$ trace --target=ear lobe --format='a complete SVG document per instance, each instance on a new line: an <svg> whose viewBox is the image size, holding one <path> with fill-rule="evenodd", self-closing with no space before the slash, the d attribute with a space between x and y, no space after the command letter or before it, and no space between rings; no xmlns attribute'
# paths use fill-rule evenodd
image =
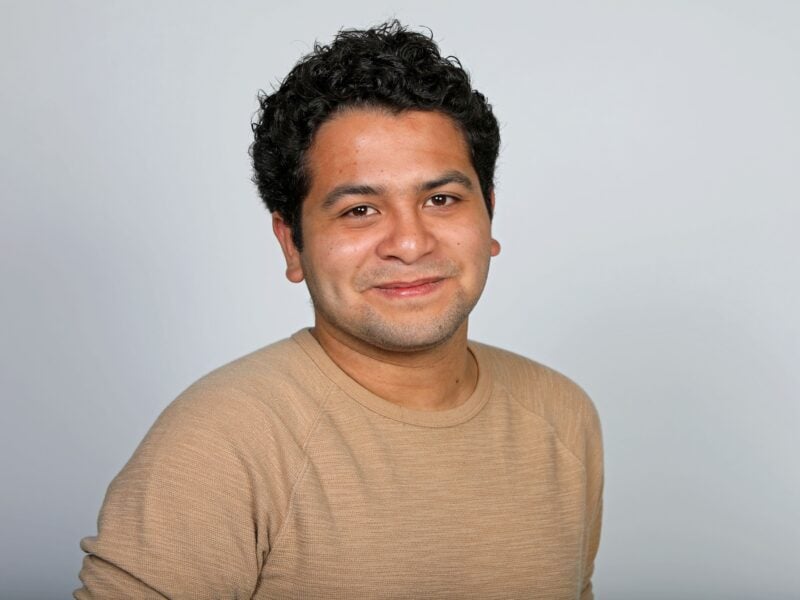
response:
<svg viewBox="0 0 800 600"><path fill-rule="evenodd" d="M300 258L300 253L297 249L292 238L292 229L278 213L274 212L272 215L272 221L273 231L281 247L286 263L286 276L289 281L295 283L299 283L303 281L304 275Z"/></svg>

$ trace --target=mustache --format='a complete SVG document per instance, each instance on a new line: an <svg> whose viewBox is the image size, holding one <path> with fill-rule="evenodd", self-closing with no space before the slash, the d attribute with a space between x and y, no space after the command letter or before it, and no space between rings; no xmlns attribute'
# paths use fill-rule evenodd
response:
<svg viewBox="0 0 800 600"><path fill-rule="evenodd" d="M370 288L393 282L402 281L410 282L425 279L442 279L456 276L459 272L457 265L451 261L433 261L425 264L416 264L412 266L382 266L360 273L355 280L355 286L360 291L364 291Z"/></svg>

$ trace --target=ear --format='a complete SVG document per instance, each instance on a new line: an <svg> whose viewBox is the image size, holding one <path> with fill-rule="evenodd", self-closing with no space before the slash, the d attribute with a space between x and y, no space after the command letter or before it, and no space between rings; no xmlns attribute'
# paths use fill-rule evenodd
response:
<svg viewBox="0 0 800 600"><path fill-rule="evenodd" d="M283 252L286 262L286 276L288 280L294 283L299 283L303 281L304 275L300 259L300 254L292 238L292 229L277 212L272 212L272 221L273 231Z"/></svg>
<svg viewBox="0 0 800 600"><path fill-rule="evenodd" d="M499 243L496 239L492 238L491 241L490 248L491 256L494 257L500 253L501 247ZM492 215L494 215L495 207L495 194L493 189L490 194L490 203L492 210Z"/></svg>

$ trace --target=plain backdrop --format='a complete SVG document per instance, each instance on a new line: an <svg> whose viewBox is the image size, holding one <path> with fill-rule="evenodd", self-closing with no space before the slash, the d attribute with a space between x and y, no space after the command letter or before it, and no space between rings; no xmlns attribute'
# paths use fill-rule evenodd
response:
<svg viewBox="0 0 800 600"><path fill-rule="evenodd" d="M759 1L585 2L278 1L2 2L0 14L0 391L2 398L0 442L0 597L18 599L64 598L79 584L80 537L93 534L105 490L161 410L191 382L215 367L312 323L306 289L287 283L268 217L251 182L248 154L257 91L277 84L300 56L344 26L365 27L395 16L410 25L430 27L445 53L457 55L494 106L502 127L494 233L504 246L471 323L471 337L525 354L570 375L592 395L604 424L607 470L604 529L595 580L598 599L790 599L800 587L800 410L800 117L800 3Z"/></svg>

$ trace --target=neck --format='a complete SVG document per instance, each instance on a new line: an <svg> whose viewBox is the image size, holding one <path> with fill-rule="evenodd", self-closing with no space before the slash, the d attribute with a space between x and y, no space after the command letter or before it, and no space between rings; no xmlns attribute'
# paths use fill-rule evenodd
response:
<svg viewBox="0 0 800 600"><path fill-rule="evenodd" d="M375 347L327 326L318 319L315 327L311 332L334 363L362 386L383 399L411 409L433 411L454 408L467 400L474 390L477 383L478 371L475 361L467 346L467 323L462 324L454 335L437 346L423 350L403 352L391 351Z"/></svg>

